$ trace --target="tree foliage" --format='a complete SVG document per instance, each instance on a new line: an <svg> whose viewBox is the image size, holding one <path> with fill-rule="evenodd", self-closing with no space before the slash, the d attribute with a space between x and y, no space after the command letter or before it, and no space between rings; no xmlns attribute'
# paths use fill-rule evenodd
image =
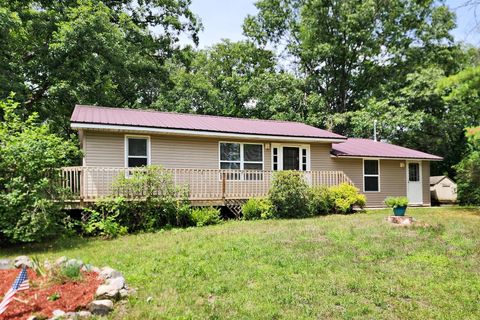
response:
<svg viewBox="0 0 480 320"><path fill-rule="evenodd" d="M60 127L67 131L67 121L75 103L113 106L148 107L156 98L168 78L168 73L164 66L165 60L179 52L177 44L180 33L189 33L197 43L200 24L189 8L190 0L94 1L89 0L67 1L32 0L24 1L2 1L0 3L0 43L3 53L0 57L0 96L5 97L14 90L26 113L38 112L41 119L51 119ZM156 34L152 33L149 29L156 29Z"/></svg>
<svg viewBox="0 0 480 320"><path fill-rule="evenodd" d="M257 15L248 17L244 24L244 32L261 45L283 46L300 71L306 78L309 89L323 96L329 111L335 113L350 111L361 108L360 99L382 91L382 87L387 86L396 88L405 77L419 66L430 64L441 65L451 72L455 70L456 64L451 61L458 49L454 43L450 31L455 26L453 13L444 6L437 6L434 0L424 1L400 0L387 1L325 0L260 0L255 3L259 11Z"/></svg>
<svg viewBox="0 0 480 320"><path fill-rule="evenodd" d="M0 108L4 115L4 121L0 123L0 242L28 242L40 240L51 236L60 229L62 225L61 200L62 191L57 182L55 173L53 169L70 164L70 160L75 158L80 154L77 145L71 140L65 140L52 132L47 124L38 124L39 118L35 113L23 119L17 114L19 105L10 98L5 101L0 102Z"/></svg>
<svg viewBox="0 0 480 320"><path fill-rule="evenodd" d="M458 173L457 176L457 190L458 200L461 204L480 205L480 127L469 128L466 134L469 144L469 152L456 167Z"/></svg>

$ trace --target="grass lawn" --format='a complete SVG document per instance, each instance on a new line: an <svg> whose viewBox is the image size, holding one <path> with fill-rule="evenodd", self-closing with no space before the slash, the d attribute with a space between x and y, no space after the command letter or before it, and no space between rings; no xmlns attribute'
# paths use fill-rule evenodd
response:
<svg viewBox="0 0 480 320"><path fill-rule="evenodd" d="M186 319L309 319L313 318L332 319L370 318L377 319L480 319L480 211L457 208L408 209L408 213L429 226L404 228L392 226L383 220L389 211L384 210L352 215L334 215L307 219L246 222L234 221L217 226L126 236L112 241L69 239L54 243L21 248L2 249L0 256L13 257L20 254L37 255L41 258L55 259L63 255L100 266L109 265L123 272L129 285L138 289L137 295L129 300L124 309L118 307L110 318L149 319L177 318ZM154 298L147 304L147 297Z"/></svg>

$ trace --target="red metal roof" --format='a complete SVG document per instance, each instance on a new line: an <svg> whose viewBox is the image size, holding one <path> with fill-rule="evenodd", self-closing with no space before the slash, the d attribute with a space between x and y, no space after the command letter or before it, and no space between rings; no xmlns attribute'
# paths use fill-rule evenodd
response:
<svg viewBox="0 0 480 320"><path fill-rule="evenodd" d="M101 124L106 125L131 126L202 131L243 134L281 136L313 138L321 138L345 140L343 136L298 122L293 122L270 120L247 119L216 116L185 114L136 109L116 108L110 108L93 106L77 105L75 108L71 117L71 122L76 123Z"/></svg>
<svg viewBox="0 0 480 320"><path fill-rule="evenodd" d="M366 157L387 158L410 159L441 160L443 159L437 156L411 149L387 143L367 139L349 138L344 142L332 145L332 154L341 157Z"/></svg>

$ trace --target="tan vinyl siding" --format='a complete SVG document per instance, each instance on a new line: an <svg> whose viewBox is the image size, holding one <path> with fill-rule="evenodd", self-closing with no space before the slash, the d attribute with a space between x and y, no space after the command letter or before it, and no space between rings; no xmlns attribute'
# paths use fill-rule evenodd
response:
<svg viewBox="0 0 480 320"><path fill-rule="evenodd" d="M317 171L328 170L335 170L330 153L331 149L331 143L316 143L310 145L311 157L311 171L319 170Z"/></svg>
<svg viewBox="0 0 480 320"><path fill-rule="evenodd" d="M423 199L423 204L429 206L431 205L430 181L430 162L428 161L422 161L422 179Z"/></svg>
<svg viewBox="0 0 480 320"><path fill-rule="evenodd" d="M186 137L163 135L149 135L151 146L151 165L161 165L167 168L184 168L215 169L219 169L219 141L231 142L264 143L264 170L271 170L271 149L266 150L264 141L232 140L208 138L202 138ZM121 133L105 132L85 131L84 162L86 166L120 167L124 167L125 163L125 134Z"/></svg>
<svg viewBox="0 0 480 320"><path fill-rule="evenodd" d="M124 135L117 133L100 132L90 131L84 131L84 145L83 149L84 153L84 164L87 166L120 167L124 167Z"/></svg>
<svg viewBox="0 0 480 320"><path fill-rule="evenodd" d="M406 175L406 166L400 168L400 163L405 163L405 161L397 160L380 160L380 192L366 192L367 200L370 206L384 206L384 199L389 196L395 196L393 197L403 196L407 196Z"/></svg>
<svg viewBox="0 0 480 320"><path fill-rule="evenodd" d="M372 207L384 207L384 199L389 196L406 196L406 167L400 167L400 163L406 163L402 160L380 160L380 192L363 192L363 159L345 159L333 158L335 169L343 171L348 175L355 185L367 198L367 206Z"/></svg>

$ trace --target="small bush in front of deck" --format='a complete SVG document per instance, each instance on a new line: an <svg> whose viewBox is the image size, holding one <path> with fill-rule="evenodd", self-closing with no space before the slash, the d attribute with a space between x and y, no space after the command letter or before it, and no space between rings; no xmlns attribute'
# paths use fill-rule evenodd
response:
<svg viewBox="0 0 480 320"><path fill-rule="evenodd" d="M221 210L216 208L210 207L204 207L200 208L192 208L191 211L191 218L195 226L200 227L209 225L213 225L217 224L221 222L220 211Z"/></svg>
<svg viewBox="0 0 480 320"><path fill-rule="evenodd" d="M114 238L120 235L128 234L128 227L121 225L118 220L118 216L120 215L120 211L118 209L115 213L104 211L106 210L99 211L89 208L85 208L83 215L83 222L81 226L84 234L90 236L100 236L106 238Z"/></svg>
<svg viewBox="0 0 480 320"><path fill-rule="evenodd" d="M273 217L273 206L271 202L268 198L251 198L242 206L243 220L252 220L269 219Z"/></svg>
<svg viewBox="0 0 480 320"><path fill-rule="evenodd" d="M280 218L294 218L310 216L311 212L309 189L308 185L305 180L302 172L296 171L279 171L274 174L271 188L269 192L269 198L273 207L274 216Z"/></svg>
<svg viewBox="0 0 480 320"><path fill-rule="evenodd" d="M310 188L310 202L311 210L314 215L322 215L332 213L335 211L335 200L331 191L329 187L323 186L318 186Z"/></svg>
<svg viewBox="0 0 480 320"><path fill-rule="evenodd" d="M329 188L331 195L333 199L334 209L333 207L335 213L348 213L353 211L353 207L356 206L363 208L366 203L366 196L359 193L359 189L351 185L346 183L342 183L341 185L335 186Z"/></svg>

